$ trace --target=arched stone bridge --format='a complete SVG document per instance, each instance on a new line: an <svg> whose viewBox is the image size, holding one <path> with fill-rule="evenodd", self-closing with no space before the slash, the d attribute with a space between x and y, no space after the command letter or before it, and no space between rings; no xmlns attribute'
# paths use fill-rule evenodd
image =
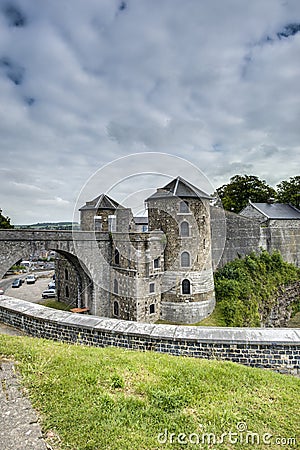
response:
<svg viewBox="0 0 300 450"><path fill-rule="evenodd" d="M21 230L9 229L7 230L0 230L0 278L18 261L31 255L42 249L53 250L67 259L74 267L77 275L78 285L78 297L76 301L77 306L87 306L95 315L97 303L97 314L101 314L105 315L107 311L107 295L104 290L100 287L105 279L108 275L104 265L94 263L99 260L99 253L103 257L109 258L109 254L105 255L105 251L109 252L109 237L108 233L99 233L77 231L29 230ZM96 298L103 300L95 302Z"/></svg>

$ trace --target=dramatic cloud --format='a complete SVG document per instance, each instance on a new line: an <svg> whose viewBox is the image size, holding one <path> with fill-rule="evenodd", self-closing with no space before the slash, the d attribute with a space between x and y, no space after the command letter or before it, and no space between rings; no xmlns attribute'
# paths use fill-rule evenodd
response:
<svg viewBox="0 0 300 450"><path fill-rule="evenodd" d="M280 181L299 174L299 155L300 4L298 0L212 0L208 2L196 0L101 0L53 0L40 3L33 0L7 0L0 5L0 185L0 206L15 224L49 220L71 220L76 199L82 187L95 171L112 160L130 153L165 152L188 159L202 170L216 187L227 182L232 175L245 173L259 176L274 186ZM178 173L188 179L190 174ZM140 171L146 170L141 162Z"/></svg>

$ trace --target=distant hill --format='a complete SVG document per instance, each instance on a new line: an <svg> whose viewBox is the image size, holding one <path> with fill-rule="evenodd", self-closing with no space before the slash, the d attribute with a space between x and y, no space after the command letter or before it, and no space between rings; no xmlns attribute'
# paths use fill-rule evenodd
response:
<svg viewBox="0 0 300 450"><path fill-rule="evenodd" d="M59 230L66 230L79 229L79 224L76 222L45 222L41 223L37 223L29 225L15 225L14 228L17 229L38 229Z"/></svg>

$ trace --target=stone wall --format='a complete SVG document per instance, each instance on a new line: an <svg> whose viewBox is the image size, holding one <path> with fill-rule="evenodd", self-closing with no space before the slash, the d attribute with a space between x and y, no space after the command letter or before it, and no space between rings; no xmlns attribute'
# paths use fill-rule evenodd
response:
<svg viewBox="0 0 300 450"><path fill-rule="evenodd" d="M78 290L79 278L74 267L72 266L66 258L61 255L58 255L55 264L56 286L57 300L62 302L71 307L78 307L78 296Z"/></svg>
<svg viewBox="0 0 300 450"><path fill-rule="evenodd" d="M265 235L264 236L258 221L244 217L238 215L227 211L223 211L219 208L212 207L211 212L212 251L213 265L214 271L219 267L223 267L226 263L231 261L240 256L244 256L252 252L259 252L261 248L266 248L267 244Z"/></svg>
<svg viewBox="0 0 300 450"><path fill-rule="evenodd" d="M288 262L292 263L298 267L300 267L300 220L269 220L268 230L269 234L268 239L268 251L271 252L274 250L279 250L284 260Z"/></svg>
<svg viewBox="0 0 300 450"><path fill-rule="evenodd" d="M300 220L270 220L262 224L256 219L241 216L215 207L211 207L212 256L213 262L213 268L215 271L218 267L222 267L227 263L240 256L245 256L253 251L258 253L262 248L271 253L275 250L279 251L285 261L300 267Z"/></svg>
<svg viewBox="0 0 300 450"><path fill-rule="evenodd" d="M0 321L20 329L33 336L67 342L100 347L113 346L144 351L148 350L175 355L189 356L210 359L226 360L254 367L266 368L296 375L300 375L300 334L298 329L276 329L224 328L192 327L146 324L99 317L74 314L56 310L6 296L2 296L0 300Z"/></svg>
<svg viewBox="0 0 300 450"><path fill-rule="evenodd" d="M288 286L283 286L279 288L277 296L274 300L273 304L264 310L260 311L261 315L261 322L263 326L270 327L286 327L289 320L290 320L292 313L292 305L299 304L300 302L300 281L292 283Z"/></svg>

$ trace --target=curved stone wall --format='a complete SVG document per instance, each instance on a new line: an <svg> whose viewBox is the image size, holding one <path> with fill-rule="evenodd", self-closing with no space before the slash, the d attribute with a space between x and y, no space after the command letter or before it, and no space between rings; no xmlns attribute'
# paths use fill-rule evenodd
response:
<svg viewBox="0 0 300 450"><path fill-rule="evenodd" d="M48 308L44 306L5 296L0 296L0 321L20 329L32 336L79 344L102 347L113 346L144 351L149 350L165 353L211 359L227 360L254 367L267 368L282 372L296 375L300 375L300 329L276 328L220 328L160 325L132 322L86 315L80 315Z"/></svg>

